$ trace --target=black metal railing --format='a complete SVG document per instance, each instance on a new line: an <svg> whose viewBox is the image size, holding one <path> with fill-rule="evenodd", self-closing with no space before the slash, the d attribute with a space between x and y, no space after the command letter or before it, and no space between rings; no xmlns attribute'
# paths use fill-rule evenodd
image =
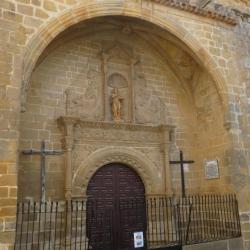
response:
<svg viewBox="0 0 250 250"><path fill-rule="evenodd" d="M147 230L148 238L148 244L149 248L153 248L155 246L176 244L185 245L220 240L230 238L241 237L241 231L237 200L235 195L231 194L226 195L215 195L189 196L184 198L164 197L151 198L147 200L147 210L148 226Z"/></svg>
<svg viewBox="0 0 250 250"><path fill-rule="evenodd" d="M237 201L235 195L230 194L228 195L215 195L189 196L185 198L160 196L154 197L147 197L142 200L132 199L128 201L123 201L115 208L119 210L119 220L121 224L132 228L127 237L133 239L134 225L140 226L144 232L145 242L145 249L153 249L173 245L184 245L233 238L241 236L240 224ZM17 211L15 250L30 249L79 249L83 250L94 249L98 249L116 250L114 247L115 235L113 230L115 221L114 214L112 209L100 210L95 200L78 200L40 203L34 202L18 203Z"/></svg>

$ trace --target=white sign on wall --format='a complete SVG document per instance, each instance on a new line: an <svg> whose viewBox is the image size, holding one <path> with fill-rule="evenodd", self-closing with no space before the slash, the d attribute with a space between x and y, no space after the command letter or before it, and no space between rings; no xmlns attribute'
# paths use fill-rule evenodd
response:
<svg viewBox="0 0 250 250"><path fill-rule="evenodd" d="M205 178L208 179L216 179L220 178L219 169L219 165L218 160L208 160L210 161L205 161L204 165L205 171Z"/></svg>
<svg viewBox="0 0 250 250"><path fill-rule="evenodd" d="M134 248L139 248L144 247L144 239L143 232L134 232Z"/></svg>
<svg viewBox="0 0 250 250"><path fill-rule="evenodd" d="M245 59L245 68L250 69L250 57L249 57Z"/></svg>

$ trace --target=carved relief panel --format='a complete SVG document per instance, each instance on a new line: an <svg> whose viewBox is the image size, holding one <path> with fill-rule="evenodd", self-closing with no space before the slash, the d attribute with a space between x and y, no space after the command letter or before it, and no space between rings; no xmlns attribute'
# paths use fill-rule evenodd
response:
<svg viewBox="0 0 250 250"><path fill-rule="evenodd" d="M217 113L220 105L213 105L220 100L219 99L218 97L211 87L212 85L210 77L206 74L202 73L199 79L199 83L196 87L194 94L195 99L195 103L197 110L198 130L201 131L207 131L211 130L216 123L215 118L219 120L219 116ZM218 107L216 109L212 108L214 107Z"/></svg>
<svg viewBox="0 0 250 250"><path fill-rule="evenodd" d="M138 123L157 123L161 122L160 112L161 108L161 104L159 98L152 95L152 91L148 88L146 78L142 75L137 75L135 81L135 121Z"/></svg>
<svg viewBox="0 0 250 250"><path fill-rule="evenodd" d="M89 69L85 78L83 77L81 86L70 86L65 92L66 111L65 115L68 116L78 117L85 120L98 121L111 121L125 123L156 124L163 124L166 122L161 118L165 117L164 104L159 96L154 93L154 87L151 80L150 85L143 72L142 65L139 59L135 56L132 48L120 42L102 41L101 49L95 56L96 60L100 62L96 69Z"/></svg>
<svg viewBox="0 0 250 250"><path fill-rule="evenodd" d="M101 92L101 75L99 71L93 70L89 70L87 74L87 79L83 79L83 88L79 89L79 88L70 87L65 91L66 107L66 115L69 116L79 117L83 119L90 120L100 120L101 112L100 105L101 107L101 102L100 98Z"/></svg>

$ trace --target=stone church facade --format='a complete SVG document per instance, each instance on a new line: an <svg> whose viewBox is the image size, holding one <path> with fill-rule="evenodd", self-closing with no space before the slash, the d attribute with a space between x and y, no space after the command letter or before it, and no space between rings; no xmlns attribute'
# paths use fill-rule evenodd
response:
<svg viewBox="0 0 250 250"><path fill-rule="evenodd" d="M62 151L61 155L47 156L46 161L46 200L59 200L85 197L89 181L95 172L103 166L113 162L123 163L136 171L144 182L146 195L176 195L180 193L180 168L176 165L170 165L169 160L177 160L182 149L186 157L196 162L185 166L187 194L236 193L239 203L245 249L250 249L250 175L249 171L250 127L250 1L243 0L89 0L1 0L0 8L0 152L0 249L12 249L14 238L16 206L17 201L39 201L40 157L21 154L23 150L40 149L41 141L45 140L47 149ZM210 179L205 172L205 164L210 161L218 161L219 175Z"/></svg>

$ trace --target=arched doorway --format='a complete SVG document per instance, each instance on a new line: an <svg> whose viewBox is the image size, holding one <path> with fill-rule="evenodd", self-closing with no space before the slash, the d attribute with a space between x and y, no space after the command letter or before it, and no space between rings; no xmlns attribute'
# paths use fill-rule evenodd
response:
<svg viewBox="0 0 250 250"><path fill-rule="evenodd" d="M144 232L145 236L146 224L145 189L142 180L135 171L125 165L118 163L112 163L104 166L96 172L89 182L87 190L88 201L87 216L88 235L90 244L93 249L98 250L112 249L117 250L125 250L134 249L134 232Z"/></svg>

